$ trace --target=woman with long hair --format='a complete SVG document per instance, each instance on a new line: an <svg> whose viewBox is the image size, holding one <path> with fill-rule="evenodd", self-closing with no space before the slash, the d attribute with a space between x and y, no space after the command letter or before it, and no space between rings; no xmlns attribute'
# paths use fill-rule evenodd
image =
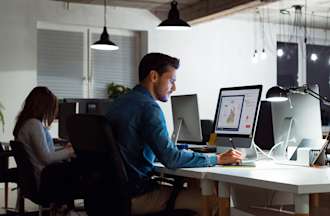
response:
<svg viewBox="0 0 330 216"><path fill-rule="evenodd" d="M33 89L26 98L21 111L18 115L16 124L13 133L15 139L23 144L25 149L34 168L34 173L38 188L39 187L42 171L47 166L53 163L62 161L70 158L74 156L74 152L71 145L67 145L63 150L55 151L53 140L48 130L57 115L58 107L58 101L56 96L46 87L39 86Z"/></svg>

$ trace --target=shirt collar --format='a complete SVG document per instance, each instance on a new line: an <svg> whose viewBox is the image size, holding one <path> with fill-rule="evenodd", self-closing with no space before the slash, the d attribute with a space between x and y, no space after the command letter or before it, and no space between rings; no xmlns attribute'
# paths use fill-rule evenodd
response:
<svg viewBox="0 0 330 216"><path fill-rule="evenodd" d="M139 92L153 100L155 100L154 98L147 89L140 84L139 84L135 86L133 90Z"/></svg>

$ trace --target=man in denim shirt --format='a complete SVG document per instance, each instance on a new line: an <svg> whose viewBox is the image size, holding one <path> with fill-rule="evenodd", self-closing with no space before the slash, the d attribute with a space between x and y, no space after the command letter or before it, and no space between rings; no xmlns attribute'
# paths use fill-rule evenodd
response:
<svg viewBox="0 0 330 216"><path fill-rule="evenodd" d="M221 154L209 156L204 154L179 150L171 140L169 136L163 112L155 100L166 102L169 98L170 94L175 91L176 71L179 66L179 60L170 56L159 53L151 53L144 56L139 65L139 78L140 84L127 94L116 99L110 107L107 117L112 125L118 142L121 153L125 160L132 200L132 212L135 214L141 214L163 210L170 195L171 190L165 187L155 188L149 177L154 169L153 164L156 157L162 164L168 168L173 169L185 167L204 167L213 166L217 164L227 164L239 162L241 159L241 153L237 151L233 150ZM195 195L179 193L175 208L188 208L198 210L198 199ZM180 200L184 200L184 204L180 203Z"/></svg>

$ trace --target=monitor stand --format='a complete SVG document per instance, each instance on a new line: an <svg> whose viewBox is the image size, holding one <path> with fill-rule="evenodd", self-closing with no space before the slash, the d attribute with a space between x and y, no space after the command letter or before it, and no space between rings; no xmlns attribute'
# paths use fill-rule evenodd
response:
<svg viewBox="0 0 330 216"><path fill-rule="evenodd" d="M287 125L288 130L285 140L277 143L272 147L269 153L269 156L277 160L285 160L289 157L291 157L291 155L287 155L287 149L289 145L291 134L292 136L292 131L294 124L294 118L290 117L286 117L288 118L285 118L286 123L288 126Z"/></svg>
<svg viewBox="0 0 330 216"><path fill-rule="evenodd" d="M181 128L183 121L183 119L182 118L178 118L177 120L177 124L175 124L176 126L173 131L171 138L173 143L177 144L177 143L179 136Z"/></svg>

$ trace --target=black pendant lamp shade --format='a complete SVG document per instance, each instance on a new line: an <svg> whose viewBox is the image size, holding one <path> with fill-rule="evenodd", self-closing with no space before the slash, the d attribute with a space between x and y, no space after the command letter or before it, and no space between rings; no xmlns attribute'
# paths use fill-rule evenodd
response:
<svg viewBox="0 0 330 216"><path fill-rule="evenodd" d="M171 3L171 8L168 14L168 19L165 19L167 20L161 22L158 26L157 29L166 30L187 30L191 28L191 27L188 23L181 19L180 18L179 11L177 7L177 1L173 0Z"/></svg>
<svg viewBox="0 0 330 216"><path fill-rule="evenodd" d="M92 45L91 46L92 49L103 50L118 50L119 48L118 46L111 41L110 41L106 26L104 26L103 31L100 37L100 40L97 41Z"/></svg>
<svg viewBox="0 0 330 216"><path fill-rule="evenodd" d="M101 50L118 50L119 48L118 46L111 41L110 42L109 33L108 35L106 24L107 24L106 19L106 1L108 0L104 0L104 24L103 31L100 37L100 40L97 41L93 44L91 46L92 49Z"/></svg>
<svg viewBox="0 0 330 216"><path fill-rule="evenodd" d="M279 86L274 86L267 91L266 96L266 100L272 102L280 102L288 100L288 90L285 89Z"/></svg>

